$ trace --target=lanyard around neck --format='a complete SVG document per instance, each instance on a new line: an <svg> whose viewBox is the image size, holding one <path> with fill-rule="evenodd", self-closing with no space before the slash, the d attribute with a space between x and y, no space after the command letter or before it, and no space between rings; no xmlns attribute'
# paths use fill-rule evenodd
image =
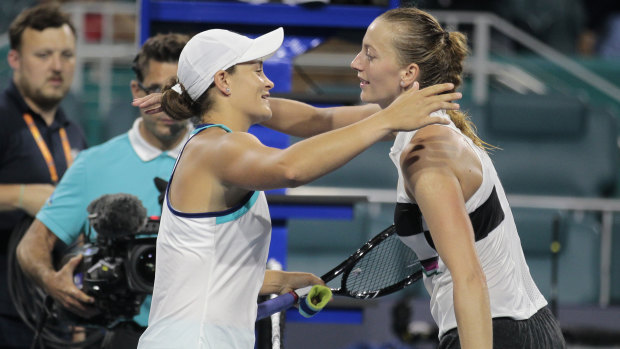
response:
<svg viewBox="0 0 620 349"><path fill-rule="evenodd" d="M34 121L31 115L27 113L23 113L23 118L27 125L46 163L49 170L51 179L54 184L58 183L59 178L53 158ZM65 129L61 126L59 133L68 169L71 166L73 159L71 152L70 144Z"/></svg>

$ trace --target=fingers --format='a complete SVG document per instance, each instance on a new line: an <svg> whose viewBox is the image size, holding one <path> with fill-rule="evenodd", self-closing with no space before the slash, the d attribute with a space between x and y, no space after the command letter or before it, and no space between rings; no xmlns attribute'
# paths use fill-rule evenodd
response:
<svg viewBox="0 0 620 349"><path fill-rule="evenodd" d="M309 284L308 282L308 286L313 285L325 285L325 282L320 278L312 274L311 273L311 278Z"/></svg>
<svg viewBox="0 0 620 349"><path fill-rule="evenodd" d="M441 94L437 95L438 98L444 101L451 101L460 100L462 97L462 93L460 92L452 92L454 93Z"/></svg>
<svg viewBox="0 0 620 349"><path fill-rule="evenodd" d="M143 109L146 108L160 104L162 95L162 93L154 93L148 95L144 97L137 98L133 100L132 105Z"/></svg>
<svg viewBox="0 0 620 349"><path fill-rule="evenodd" d="M99 312L93 305L95 301L94 297L90 296L78 288L74 282L74 273L76 269L82 261L83 257L81 254L73 257L57 272L46 283L45 291L64 308L73 313L85 318L89 318L95 315Z"/></svg>
<svg viewBox="0 0 620 349"><path fill-rule="evenodd" d="M83 258L81 254L71 258L60 270L61 274L69 275L67 276L62 276L69 279L70 286L68 290L64 291L67 295L68 300L75 300L79 302L93 304L95 299L83 292L73 284L73 276L77 267L81 262Z"/></svg>
<svg viewBox="0 0 620 349"><path fill-rule="evenodd" d="M324 286L325 284L323 280L316 276L312 274L307 274L309 275L304 276L303 280L299 280L298 284L292 289L298 289L310 286L319 285Z"/></svg>
<svg viewBox="0 0 620 349"><path fill-rule="evenodd" d="M442 94L431 96L426 97L427 104L423 105L421 109L425 112L430 113L441 109L452 110L456 110L460 109L460 105L452 101L462 98L462 94L459 92L453 92L455 93Z"/></svg>
<svg viewBox="0 0 620 349"><path fill-rule="evenodd" d="M445 102L450 102L461 99L462 97L462 93L458 92L453 92L455 93L451 93L443 94L433 95L425 97L426 101L430 104Z"/></svg>
<svg viewBox="0 0 620 349"><path fill-rule="evenodd" d="M138 107L142 107L140 106L147 101L150 95L147 96L138 98L137 98L132 101L132 106Z"/></svg>
<svg viewBox="0 0 620 349"><path fill-rule="evenodd" d="M156 108L145 110L145 113L150 115L152 114L156 114L164 111L162 107L156 107Z"/></svg>
<svg viewBox="0 0 620 349"><path fill-rule="evenodd" d="M73 313L85 318L89 318L95 315L99 312L92 304L94 304L94 298L89 296L83 292L73 285L59 292L60 297L55 299L65 308Z"/></svg>
<svg viewBox="0 0 620 349"><path fill-rule="evenodd" d="M161 93L154 93L143 97L134 99L132 103L133 106L138 107L143 110L144 113L150 115L159 113L163 111L160 104L161 100Z"/></svg>
<svg viewBox="0 0 620 349"><path fill-rule="evenodd" d="M78 291L72 294L72 298L82 303L93 304L95 300L94 297L90 296L83 292L79 290Z"/></svg>
<svg viewBox="0 0 620 349"><path fill-rule="evenodd" d="M80 290L75 286L68 290L63 298L63 304L68 310L85 318L89 318L95 315L99 312L92 304L94 304L94 298L88 295Z"/></svg>
<svg viewBox="0 0 620 349"><path fill-rule="evenodd" d="M294 285L293 288L296 289L308 286L319 285L325 285L324 281L322 279L311 273L301 272L296 272L298 273L294 273L299 277L294 281Z"/></svg>
<svg viewBox="0 0 620 349"><path fill-rule="evenodd" d="M138 107L143 107L151 105L159 102L153 96L157 94L150 94L148 95L143 97L137 98L132 101L132 105Z"/></svg>
<svg viewBox="0 0 620 349"><path fill-rule="evenodd" d="M424 96L428 96L440 94L440 93L449 91L454 89L454 84L450 83L442 83L444 84L439 84L430 86L420 90L420 93Z"/></svg>
<svg viewBox="0 0 620 349"><path fill-rule="evenodd" d="M441 105L439 109L454 110L458 110L460 109L460 105L456 103L447 102L443 102L439 105Z"/></svg>
<svg viewBox="0 0 620 349"><path fill-rule="evenodd" d="M458 110L460 109L460 105L456 103L454 103L447 101L435 101L422 106L420 110L425 114L429 114L442 109L449 110Z"/></svg>
<svg viewBox="0 0 620 349"><path fill-rule="evenodd" d="M81 263L83 256L84 255L80 254L76 256L71 258L63 267L62 269L67 269L72 273L79 264Z"/></svg>
<svg viewBox="0 0 620 349"><path fill-rule="evenodd" d="M99 310L93 306L89 306L79 302L74 299L70 299L64 307L68 310L75 314L79 315L81 317L86 318L90 318L98 314Z"/></svg>
<svg viewBox="0 0 620 349"><path fill-rule="evenodd" d="M436 116L430 116L425 120L424 120L422 125L419 128L433 124L441 124L445 125L449 124L450 120L448 118Z"/></svg>

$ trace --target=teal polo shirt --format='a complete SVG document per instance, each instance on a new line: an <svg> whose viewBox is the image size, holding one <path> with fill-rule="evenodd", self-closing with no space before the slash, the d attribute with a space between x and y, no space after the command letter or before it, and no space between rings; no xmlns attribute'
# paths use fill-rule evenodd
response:
<svg viewBox="0 0 620 349"><path fill-rule="evenodd" d="M62 178L52 195L36 216L45 225L61 240L68 245L75 241L81 232L85 232L89 225L87 207L92 201L105 194L128 193L138 197L147 211L147 216L161 216L161 208L158 201L159 192L154 183L154 178L158 177L168 180L172 172L176 158L185 143L183 140L175 149L164 152L148 144L140 135L138 127L142 119L138 118L129 132L116 137L102 144L81 152ZM147 326L151 298L149 294L134 321L141 326ZM90 237L94 242L94 235Z"/></svg>

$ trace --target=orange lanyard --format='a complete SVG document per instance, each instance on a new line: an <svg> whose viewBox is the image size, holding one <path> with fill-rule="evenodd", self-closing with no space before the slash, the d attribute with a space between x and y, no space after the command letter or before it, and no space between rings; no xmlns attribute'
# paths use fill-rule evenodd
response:
<svg viewBox="0 0 620 349"><path fill-rule="evenodd" d="M34 122L32 116L27 113L23 114L24 122L26 122L33 137L38 146L43 157L49 169L51 179L54 184L58 182L59 178L53 158L47 146ZM71 154L71 150L67 134L64 128L60 127L59 133L67 165L67 169L72 164L73 158Z"/></svg>

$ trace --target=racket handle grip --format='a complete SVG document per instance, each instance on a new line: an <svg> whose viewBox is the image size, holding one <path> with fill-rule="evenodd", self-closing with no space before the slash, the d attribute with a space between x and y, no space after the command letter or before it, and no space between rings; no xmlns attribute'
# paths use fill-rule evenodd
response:
<svg viewBox="0 0 620 349"><path fill-rule="evenodd" d="M293 306L297 301L298 297L295 293L291 291L291 292L281 295L277 297L258 304L257 317L257 321L262 319L268 317L273 314L287 309Z"/></svg>
<svg viewBox="0 0 620 349"><path fill-rule="evenodd" d="M279 296L275 298L268 300L258 304L257 317L256 321L260 320L271 315L285 310L295 305L298 301L300 297L305 297L309 293L313 286L306 286L308 287L301 288Z"/></svg>

